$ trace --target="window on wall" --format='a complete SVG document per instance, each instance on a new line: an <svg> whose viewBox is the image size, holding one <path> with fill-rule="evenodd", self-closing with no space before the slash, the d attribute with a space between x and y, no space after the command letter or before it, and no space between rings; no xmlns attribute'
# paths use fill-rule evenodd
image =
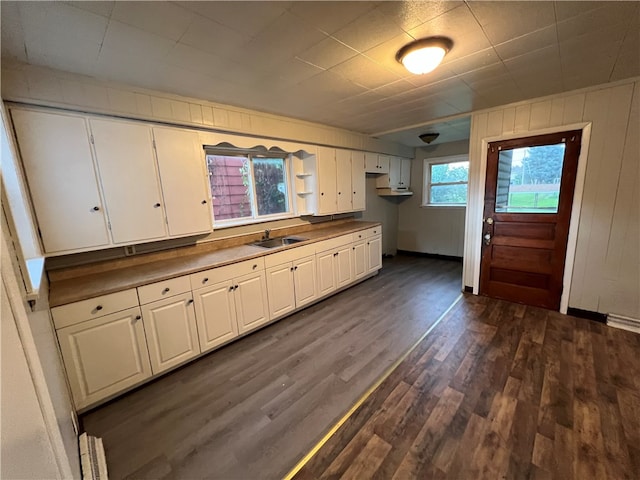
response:
<svg viewBox="0 0 640 480"><path fill-rule="evenodd" d="M424 164L424 178L423 201L423 206L465 206L467 202L468 181L469 171L469 161L466 155L434 159L425 159Z"/></svg>
<svg viewBox="0 0 640 480"><path fill-rule="evenodd" d="M284 155L261 155L246 153L207 152L206 159L213 202L214 221L218 225L236 225L274 219L289 217L291 213L287 174L287 159Z"/></svg>

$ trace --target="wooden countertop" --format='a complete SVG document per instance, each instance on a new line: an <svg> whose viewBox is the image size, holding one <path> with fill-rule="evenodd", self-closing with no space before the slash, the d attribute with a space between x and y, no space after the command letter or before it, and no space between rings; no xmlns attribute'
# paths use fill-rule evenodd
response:
<svg viewBox="0 0 640 480"><path fill-rule="evenodd" d="M287 233L287 235L297 235L309 239L289 246L268 249L251 245L241 245L206 251L189 255L180 255L170 258L111 269L99 268L97 272L76 277L57 280L50 278L49 305L54 307L132 288L168 279L263 256L339 236L378 226L378 222L351 221L346 223L297 232ZM256 240L246 240L249 243ZM279 232L273 236L280 236Z"/></svg>

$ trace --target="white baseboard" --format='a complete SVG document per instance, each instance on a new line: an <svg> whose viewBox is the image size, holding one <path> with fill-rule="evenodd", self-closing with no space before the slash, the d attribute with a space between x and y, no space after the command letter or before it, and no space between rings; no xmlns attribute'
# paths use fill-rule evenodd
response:
<svg viewBox="0 0 640 480"><path fill-rule="evenodd" d="M637 333L640 333L640 319L637 319L615 314L608 314L607 319L607 325L613 327L618 328Z"/></svg>
<svg viewBox="0 0 640 480"><path fill-rule="evenodd" d="M108 480L108 476L104 449L101 438L90 436L84 433L79 438L79 442L83 480Z"/></svg>

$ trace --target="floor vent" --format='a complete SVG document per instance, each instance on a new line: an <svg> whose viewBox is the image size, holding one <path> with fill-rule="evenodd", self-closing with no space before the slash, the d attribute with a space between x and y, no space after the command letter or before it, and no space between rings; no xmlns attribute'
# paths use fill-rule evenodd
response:
<svg viewBox="0 0 640 480"><path fill-rule="evenodd" d="M90 436L83 432L79 439L80 452L83 480L108 480L106 461L103 444L101 439L96 437Z"/></svg>
<svg viewBox="0 0 640 480"><path fill-rule="evenodd" d="M614 314L609 314L607 318L607 325L614 327L630 331L637 333L640 333L640 320L632 318Z"/></svg>

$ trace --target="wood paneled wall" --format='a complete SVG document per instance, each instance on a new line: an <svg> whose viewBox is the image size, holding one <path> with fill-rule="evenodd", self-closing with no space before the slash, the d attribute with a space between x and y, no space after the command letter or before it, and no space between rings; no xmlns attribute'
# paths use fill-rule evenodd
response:
<svg viewBox="0 0 640 480"><path fill-rule="evenodd" d="M177 95L102 81L90 77L37 66L2 63L2 99L6 100L81 110L146 120L174 123L181 125L215 129L249 135L269 137L383 153L407 157L413 157L413 148L396 143L379 140L366 135L315 123L260 112Z"/></svg>
<svg viewBox="0 0 640 480"><path fill-rule="evenodd" d="M421 207L424 184L424 159L464 154L468 153L470 144L466 141L446 143L416 149L416 158L412 160L411 171L411 189L415 194L411 197L400 201L399 210L397 249L401 250L442 255L462 257L465 234L465 207Z"/></svg>
<svg viewBox="0 0 640 480"><path fill-rule="evenodd" d="M473 286L479 267L485 163L482 150L484 139L517 134L527 136L546 129L584 123L591 124L586 170L568 306L603 313L614 313L640 319L640 199L639 195L640 173L640 123L640 81L633 81L586 91L569 93L478 113L472 116L470 151L470 190L466 226L464 283Z"/></svg>

